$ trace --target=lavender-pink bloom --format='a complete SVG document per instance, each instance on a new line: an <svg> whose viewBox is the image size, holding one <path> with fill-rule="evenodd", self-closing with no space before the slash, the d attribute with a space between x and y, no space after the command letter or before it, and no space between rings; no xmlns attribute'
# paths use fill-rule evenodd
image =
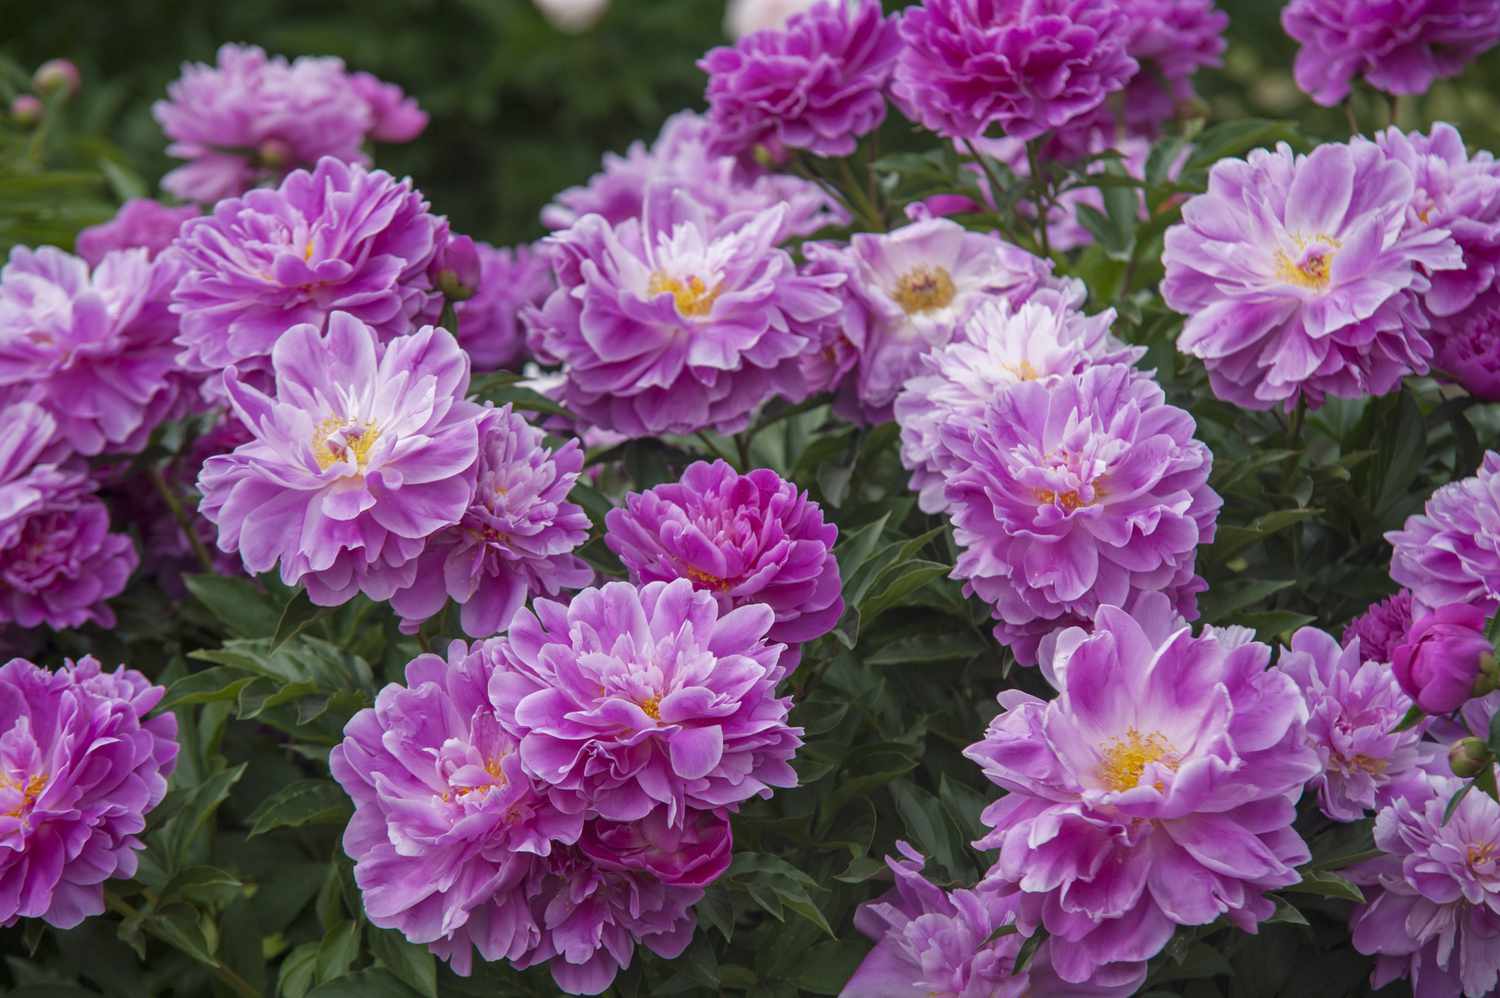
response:
<svg viewBox="0 0 1500 998"><path fill-rule="evenodd" d="M1007 135L1024 140L1035 139L1097 109L1111 93L1122 88L1139 67L1125 50L1127 18L1116 0L926 0L903 13L900 29L904 45L897 62L892 85L892 96L907 116L945 137L961 139L981 138L996 123Z"/></svg>
<svg viewBox="0 0 1500 998"><path fill-rule="evenodd" d="M941 441L943 426L981 420L985 406L1016 383L1035 380L1049 385L1064 375L1079 373L1096 364L1134 363L1145 353L1144 349L1125 346L1108 333L1115 316L1112 309L1089 317L1048 292L1014 309L1005 299L985 302L957 330L954 340L921 358L926 372L910 379L895 400L894 415L901 428L901 459L912 475L911 486L924 512L935 513L945 510L943 468L950 462Z"/></svg>
<svg viewBox="0 0 1500 998"><path fill-rule="evenodd" d="M92 267L98 267L108 252L142 247L147 250L148 258L153 260L174 241L183 223L199 214L198 209L190 205L170 207L152 199L132 198L125 202L111 221L86 228L79 232L75 244L76 253Z"/></svg>
<svg viewBox="0 0 1500 998"><path fill-rule="evenodd" d="M625 505L607 513L605 543L618 555L636 583L689 579L695 588L711 594L723 613L748 604L765 604L776 614L766 639L787 644L779 669L790 672L800 658L800 647L833 629L844 610L838 566L832 552L838 527L825 521L820 506L770 469L756 469L742 475L723 461L697 462L687 468L680 481L626 496Z"/></svg>
<svg viewBox="0 0 1500 998"><path fill-rule="evenodd" d="M638 821L612 822L599 819L587 823L578 844L579 849L593 861L607 868L624 868L648 873L667 885L705 888L726 871L731 861L733 845L729 816L723 811L696 810L688 812L683 823L675 827L667 820L665 809L657 809Z"/></svg>
<svg viewBox="0 0 1500 998"><path fill-rule="evenodd" d="M698 64L709 76L707 98L713 151L738 156L760 144L805 150L820 156L847 156L853 152L858 138L878 128L886 114L885 89L901 44L895 19L885 19L879 0L829 0L791 17L783 26L756 31L731 46L714 48Z"/></svg>
<svg viewBox="0 0 1500 998"><path fill-rule="evenodd" d="M583 452L576 438L554 452L544 444L545 434L508 406L487 412L480 423L475 496L459 523L429 537L410 585L391 596L392 607L408 621L419 621L439 612L449 598L461 605L461 625L468 635L481 638L503 630L529 594L554 596L592 583L594 574L588 564L572 553L589 538L590 520L581 508L566 500L583 466Z"/></svg>
<svg viewBox="0 0 1500 998"><path fill-rule="evenodd" d="M1438 79L1458 75L1468 62L1500 41L1500 5L1493 0L1293 0L1281 11L1282 26L1301 45L1293 68L1297 84L1319 104L1332 107L1347 98L1352 80L1359 75L1374 88L1393 94L1422 94Z"/></svg>
<svg viewBox="0 0 1500 998"><path fill-rule="evenodd" d="M1409 590L1403 589L1394 595L1371 604L1363 613L1348 624L1343 633L1343 642L1347 647L1357 640L1360 660L1390 663L1395 646L1401 642L1411 624L1413 612L1413 597Z"/></svg>
<svg viewBox="0 0 1500 998"><path fill-rule="evenodd" d="M1393 980L1409 978L1416 998L1483 998L1493 994L1500 976L1500 805L1483 792L1468 792L1449 818L1444 812L1463 783L1451 777L1433 777L1408 798L1398 800L1376 816L1375 845L1388 854L1350 873L1354 880L1366 885L1367 904L1357 907L1350 921L1354 948L1378 958L1371 985L1378 989Z"/></svg>
<svg viewBox="0 0 1500 998"><path fill-rule="evenodd" d="M785 207L715 221L688 193L658 184L650 189L641 217L612 227L600 216L589 216L546 241L559 286L541 308L524 312L532 350L542 361L565 364L564 404L588 421L632 437L713 429L729 433L744 428L756 407L776 394L800 399L806 392L797 361L809 344L808 329L838 310L838 299L828 291L841 281L835 276L799 276L789 254L775 246L784 236Z"/></svg>
<svg viewBox="0 0 1500 998"><path fill-rule="evenodd" d="M170 256L153 262L144 248L109 253L91 273L84 261L49 246L34 250L16 246L0 275L0 403L27 400L47 408L74 449L85 455L139 451L178 398L180 379L174 370L176 322L168 310L167 295L180 269Z"/></svg>
<svg viewBox="0 0 1500 998"><path fill-rule="evenodd" d="M1163 123L1175 115L1179 107L1196 97L1190 79L1201 68L1219 66L1226 46L1224 35L1230 18L1216 6L1214 0L1120 0L1126 15L1126 51L1142 68L1128 82L1122 98L1125 128L1134 136L1156 137Z"/></svg>
<svg viewBox="0 0 1500 998"><path fill-rule="evenodd" d="M789 762L801 742L801 729L787 726L788 699L774 696L781 646L764 640L775 618L769 606L752 604L721 615L714 598L681 579L636 587L620 581L580 592L568 606L544 599L517 613L507 635L480 646L500 661L490 689L505 726L521 740L521 755L529 772L554 788L583 795L593 814L611 821L634 821L662 808L670 826L681 827L688 809L718 809L797 784Z"/></svg>
<svg viewBox="0 0 1500 998"><path fill-rule="evenodd" d="M132 669L103 672L95 659L89 656L51 672L18 657L0 667L0 871L0 925L10 926L20 918L38 918L65 930L104 912L103 881L134 876L146 814L162 801L178 754L176 717L170 713L144 718L166 692Z"/></svg>
<svg viewBox="0 0 1500 998"><path fill-rule="evenodd" d="M1036 662L1037 641L1049 630L1092 619L1100 605L1123 605L1140 592L1163 591L1183 616L1196 617L1195 594L1205 587L1193 571L1197 546L1212 540L1221 499L1206 485L1213 456L1193 435L1196 424L1187 412L1167 404L1160 388L1145 375L1122 365L1108 365L1061 377L1051 386L1034 381L1019 382L985 408L983 418L945 425L941 441L952 457L945 494L962 552L952 573L993 607L997 635L1025 665Z"/></svg>
<svg viewBox="0 0 1500 998"><path fill-rule="evenodd" d="M1415 617L1406 635L1392 650L1391 671L1405 693L1428 714L1446 714L1456 710L1470 699L1481 668L1481 659L1493 650L1486 632L1487 610L1468 604L1445 605Z"/></svg>
<svg viewBox="0 0 1500 998"><path fill-rule="evenodd" d="M1186 627L1159 641L1119 607L1105 605L1096 616L1092 635L1070 630L1059 638L1059 696L1049 703L1015 690L999 695L1004 712L991 723L984 739L965 752L1008 794L987 808L982 819L993 830L975 845L1000 851L984 885L1019 892L1018 922L1024 934L1040 925L1049 930L1052 964L1063 981L1083 982L1107 964L1151 959L1180 925L1207 925L1222 917L1249 932L1275 911L1265 892L1294 884L1310 852L1292 827L1301 786L1320 772L1317 755L1307 744L1305 703L1292 678L1266 667L1271 649L1254 641L1208 632L1196 638Z"/></svg>
<svg viewBox="0 0 1500 998"><path fill-rule="evenodd" d="M1493 286L1459 314L1447 319L1435 320L1436 353L1434 367L1455 381L1476 398L1488 402L1500 401L1500 289Z"/></svg>
<svg viewBox="0 0 1500 998"><path fill-rule="evenodd" d="M371 328L345 313L333 313L326 335L313 325L294 326L277 341L272 356L275 378L275 398L241 382L234 367L225 372L225 387L237 415L256 438L225 456L209 458L199 476L200 512L218 526L220 550L239 553L250 573L264 572L280 561L281 579L289 585L304 583L314 603L337 606L361 591L378 600L412 583L427 538L461 520L474 497L481 407L463 400L469 377L467 360L449 333L429 326L380 348Z"/></svg>
<svg viewBox="0 0 1500 998"><path fill-rule="evenodd" d="M407 96L399 85L382 81L367 72L360 71L349 75L349 85L368 105L371 115L370 138L378 142L403 143L414 140L425 130L429 117L418 105L415 99Z"/></svg>
<svg viewBox="0 0 1500 998"><path fill-rule="evenodd" d="M525 335L519 314L526 308L541 305L556 286L548 259L534 247L523 245L512 248L497 249L485 243L477 243L476 248L480 270L474 296L456 303L459 342L469 354L476 372L518 368L525 353Z"/></svg>
<svg viewBox="0 0 1500 998"><path fill-rule="evenodd" d="M1183 222L1167 231L1162 294L1170 307L1188 316L1177 346L1205 361L1215 395L1250 409L1293 408L1300 398L1317 407L1327 395L1349 398L1388 392L1408 373L1426 373L1432 352L1424 335L1429 323L1420 301L1429 288L1428 273L1461 266L1462 254L1445 229L1409 230L1404 211L1414 192L1413 174L1369 141L1356 138L1349 143L1322 145L1309 155L1295 155L1285 143L1274 151L1256 150L1245 160L1222 160L1211 171L1208 191L1183 205Z"/></svg>
<svg viewBox="0 0 1500 998"><path fill-rule="evenodd" d="M1322 812L1335 821L1357 821L1391 800L1402 779L1420 763L1417 746L1423 734L1418 727L1399 732L1394 730L1412 705L1385 661L1364 661L1356 639L1342 650L1330 635L1313 628L1302 628L1293 635L1290 648L1283 651L1276 667L1295 681L1303 693L1308 708L1308 738L1322 764L1322 772L1313 780Z"/></svg>
<svg viewBox="0 0 1500 998"><path fill-rule="evenodd" d="M407 180L399 182L387 174L324 157L313 172L295 171L276 190L256 190L218 203L211 215L185 223L176 244L187 269L173 292L172 310L181 317L182 362L190 369L215 373L232 364L244 375L267 370L272 347L288 328L307 322L322 329L333 311L347 312L387 339L436 320L443 300L431 281L430 264L448 236L446 221L428 213L428 204Z"/></svg>
<svg viewBox="0 0 1500 998"><path fill-rule="evenodd" d="M1050 966L1050 943L1042 942L1021 974L1012 972L1025 938L1014 932L995 935L1001 929L1015 924L1019 900L1018 894L986 889L945 892L922 876L923 857L905 842L896 843L903 858L888 857L886 861L895 878L895 887L877 900L860 906L854 917L854 926L876 943L845 986L840 998L926 998L935 994L955 998L1123 998L1135 992L1145 978L1145 964L1137 962L1101 967L1086 984L1073 984L1060 980Z"/></svg>
<svg viewBox="0 0 1500 998"><path fill-rule="evenodd" d="M1386 533L1385 538L1393 547L1390 578L1411 590L1415 600L1429 608L1469 602L1491 606L1500 598L1500 453L1489 451L1477 475L1444 485L1430 496L1423 513L1408 517L1402 530Z"/></svg>

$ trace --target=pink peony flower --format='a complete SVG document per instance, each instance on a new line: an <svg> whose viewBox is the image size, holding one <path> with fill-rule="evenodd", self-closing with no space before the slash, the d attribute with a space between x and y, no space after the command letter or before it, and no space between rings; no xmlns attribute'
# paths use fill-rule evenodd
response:
<svg viewBox="0 0 1500 998"><path fill-rule="evenodd" d="M549 263L544 254L532 246L498 249L480 242L476 247L480 270L473 296L456 304L459 342L469 354L476 371L519 369L525 354L525 334L520 315L525 308L541 306L556 286Z"/></svg>
<svg viewBox="0 0 1500 998"><path fill-rule="evenodd" d="M1456 710L1472 697L1482 658L1492 652L1492 646L1485 634L1487 611L1472 605L1454 603L1415 618L1406 635L1392 650L1392 670L1403 691L1428 714L1445 714Z"/></svg>
<svg viewBox="0 0 1500 998"><path fill-rule="evenodd" d="M599 819L588 823L578 844L579 850L602 867L637 870L649 874L665 884L688 887L706 887L726 871L731 861L733 844L729 817L724 811L690 811L681 826L675 827L667 820L665 809L656 809L639 821L612 822Z"/></svg>
<svg viewBox="0 0 1500 998"><path fill-rule="evenodd" d="M112 251L139 248L147 249L148 259L153 260L173 242L185 220L199 216L199 210L193 206L169 207L150 199L134 198L126 201L113 219L108 222L86 228L79 232L75 245L77 254L92 267L98 267L108 253Z"/></svg>
<svg viewBox="0 0 1500 998"><path fill-rule="evenodd" d="M1442 486L1429 498L1424 513L1408 517L1402 530L1386 533L1385 538L1393 547L1390 575L1395 582L1410 589L1415 601L1429 608L1469 602L1492 609L1500 598L1500 453L1488 451L1476 475Z"/></svg>
<svg viewBox="0 0 1500 998"><path fill-rule="evenodd" d="M1347 625L1343 635L1343 643L1347 648L1357 641L1360 660L1390 663L1394 649L1403 639L1412 621L1414 598L1409 590L1402 589L1394 595L1370 605L1366 611Z"/></svg>

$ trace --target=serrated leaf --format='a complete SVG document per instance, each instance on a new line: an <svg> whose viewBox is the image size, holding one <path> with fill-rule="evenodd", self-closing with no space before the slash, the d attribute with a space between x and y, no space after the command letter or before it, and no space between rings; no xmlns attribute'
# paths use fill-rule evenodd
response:
<svg viewBox="0 0 1500 998"><path fill-rule="evenodd" d="M277 828L322 823L341 823L346 821L351 810L350 801L341 788L327 780L302 780L283 787L261 802L249 818L251 829L248 836L253 837Z"/></svg>

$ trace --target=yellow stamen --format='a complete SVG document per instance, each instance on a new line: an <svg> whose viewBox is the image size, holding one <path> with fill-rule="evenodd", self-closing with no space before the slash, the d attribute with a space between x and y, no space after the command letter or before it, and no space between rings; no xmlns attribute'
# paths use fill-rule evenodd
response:
<svg viewBox="0 0 1500 998"><path fill-rule="evenodd" d="M1492 860L1500 850L1500 843L1492 842L1486 842L1475 845L1470 845L1467 852L1468 864L1472 867Z"/></svg>
<svg viewBox="0 0 1500 998"><path fill-rule="evenodd" d="M305 262L310 262L314 253L314 243L310 238L305 246L304 255Z"/></svg>
<svg viewBox="0 0 1500 998"><path fill-rule="evenodd" d="M956 297L957 289L948 271L941 267L918 266L901 277L892 297L909 316L934 311L947 307Z"/></svg>
<svg viewBox="0 0 1500 998"><path fill-rule="evenodd" d="M1299 287L1318 290L1327 288L1331 281L1331 263L1335 252L1341 245L1339 240L1330 236L1321 235L1310 241L1299 236L1293 236L1293 240L1301 256L1297 259L1280 250L1276 255L1278 277L1287 283ZM1309 246L1316 247L1310 252L1306 252Z"/></svg>
<svg viewBox="0 0 1500 998"><path fill-rule="evenodd" d="M656 271L651 277L646 292L653 297L667 292L673 296L676 309L680 316L694 318L707 316L720 293L720 288L709 289L701 278L693 276L684 281Z"/></svg>
<svg viewBox="0 0 1500 998"><path fill-rule="evenodd" d="M1123 738L1115 738L1106 746L1098 771L1099 779L1112 790L1125 791L1138 786L1146 766L1153 763L1162 763L1170 767L1176 766L1177 758L1164 736L1156 731L1144 736L1132 726Z"/></svg>
<svg viewBox="0 0 1500 998"><path fill-rule="evenodd" d="M4 774L0 774L0 785L7 789L20 792L23 800L13 808L5 812L5 816L18 818L33 805L45 788L47 783L47 776L40 774L31 777L24 785Z"/></svg>
<svg viewBox="0 0 1500 998"><path fill-rule="evenodd" d="M1024 360L1017 364L1007 364L1003 365L1009 372L1019 380L1024 381L1036 380L1040 377L1039 373L1029 361Z"/></svg>
<svg viewBox="0 0 1500 998"><path fill-rule="evenodd" d="M366 469L370 452L380 435L379 430L371 423L353 427L338 417L328 417L321 421L315 431L312 447L315 458L320 468L325 470L334 464L353 459L362 473Z"/></svg>
<svg viewBox="0 0 1500 998"><path fill-rule="evenodd" d="M723 592L727 592L731 586L730 581L694 568L687 567L684 574L689 578L703 586Z"/></svg>
<svg viewBox="0 0 1500 998"><path fill-rule="evenodd" d="M660 721L660 713L659 706L661 697L657 695L653 695L640 702L639 706L648 717L655 721Z"/></svg>

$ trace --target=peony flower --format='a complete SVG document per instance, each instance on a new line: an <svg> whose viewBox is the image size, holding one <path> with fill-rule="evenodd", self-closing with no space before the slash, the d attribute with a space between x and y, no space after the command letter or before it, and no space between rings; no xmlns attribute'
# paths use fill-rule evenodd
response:
<svg viewBox="0 0 1500 998"><path fill-rule="evenodd" d="M993 607L996 637L1025 665L1037 662L1037 643L1049 630L1089 621L1103 604L1123 605L1142 592L1161 591L1184 617L1196 617L1196 595L1205 585L1193 572L1197 545L1212 541L1220 499L1207 485L1213 455L1193 435L1196 426L1189 413L1169 405L1153 380L1123 365L1108 365L1061 377L1051 385L1029 380L1016 384L985 408L982 418L944 425L941 442L950 455L945 497L962 552L952 574Z"/></svg>
<svg viewBox="0 0 1500 998"><path fill-rule="evenodd" d="M620 559L636 584L688 579L695 589L711 594L723 614L750 604L764 604L776 615L766 640L786 644L777 672L784 675L800 661L800 646L831 631L843 613L842 582L832 548L839 534L836 525L825 523L820 506L770 469L760 468L741 475L723 460L694 463L685 470L680 481L626 496L625 505L606 513L605 543Z"/></svg>
<svg viewBox="0 0 1500 998"><path fill-rule="evenodd" d="M1423 513L1408 517L1402 530L1386 533L1385 538L1393 547L1390 578L1411 590L1415 601L1431 608L1467 602L1492 607L1500 596L1500 453L1488 451L1476 476L1445 484L1431 495Z"/></svg>
<svg viewBox="0 0 1500 998"><path fill-rule="evenodd" d="M1076 374L1095 364L1134 364L1146 351L1122 344L1108 333L1115 316L1113 309L1088 317L1049 291L1015 309L1004 299L985 302L956 331L955 339L921 357L927 373L909 379L894 403L894 413L901 430L901 456L904 466L912 472L911 485L924 512L937 513L945 509L943 469L949 456L941 444L943 426L981 420L986 405L1012 386L1025 380L1051 384L1064 375Z"/></svg>
<svg viewBox="0 0 1500 998"><path fill-rule="evenodd" d="M1326 395L1349 398L1388 393L1406 373L1426 373L1432 351L1424 335L1429 321L1419 305L1429 289L1428 272L1460 267L1463 255L1444 229L1413 232L1403 228L1405 206L1413 196L1413 176L1407 168L1387 158L1375 144L1358 137L1345 145L1327 144L1302 157L1282 143L1275 152L1256 150L1245 160L1222 160L1211 170L1208 191L1183 205L1183 222L1167 230L1162 293L1169 307L1188 316L1178 341L1180 350L1205 360L1213 390L1222 399L1252 409L1293 408L1301 398L1318 407Z"/></svg>
<svg viewBox="0 0 1500 998"><path fill-rule="evenodd" d="M1319 104L1332 107L1347 98L1353 78L1359 75L1374 88L1393 94L1422 94L1438 79L1458 75L1468 62L1500 42L1500 6L1493 0L1292 0L1281 12L1284 31L1300 44L1293 69L1298 86Z"/></svg>
<svg viewBox="0 0 1500 998"><path fill-rule="evenodd" d="M354 801L355 811L343 835L343 848L353 861L366 916L377 926L398 930L411 942L428 945L463 975L470 973L474 949L484 961L520 960L540 942L541 928L533 916L528 889L537 875L536 862L578 839L583 825L582 802L536 784L522 767L515 740L501 728L488 692L494 661L454 641L446 660L428 653L412 660L406 668L406 685L390 684L379 693L374 707L361 710L346 724L343 741L330 753L330 772Z"/></svg>
<svg viewBox="0 0 1500 998"><path fill-rule="evenodd" d="M1390 663L1394 649L1403 639L1412 621L1413 609L1413 598L1410 590L1402 589L1394 595L1371 604L1366 611L1346 625L1343 635L1344 647L1351 647L1357 640L1359 657L1362 662Z"/></svg>
<svg viewBox="0 0 1500 998"><path fill-rule="evenodd" d="M896 19L884 19L879 0L830 0L788 18L784 26L754 32L731 46L714 48L697 64L709 77L706 94L712 150L736 156L760 146L807 150L817 156L847 156L854 152L858 138L877 129L886 116L885 91L900 45Z"/></svg>
<svg viewBox="0 0 1500 998"><path fill-rule="evenodd" d="M1051 264L989 235L973 233L946 219L930 219L910 224L887 234L855 233L847 246L808 244L803 248L811 263L808 273L843 275L843 308L819 326L818 347L803 358L804 374L813 386L837 391L836 410L845 417L870 423L892 419L892 402L909 379L921 371L923 353L948 342L980 303L997 298L1017 307L1044 289L1055 292L1059 302L1082 304L1083 285L1051 276Z"/></svg>
<svg viewBox="0 0 1500 998"><path fill-rule="evenodd" d="M166 693L138 672L121 667L112 673L104 672L95 658L87 657L51 672L18 657L0 667L0 923L10 927L20 918L40 918L56 928L69 929L104 911L103 881L135 875L146 814L162 801L178 753L176 716L167 712L147 720L145 716Z"/></svg>
<svg viewBox="0 0 1500 998"><path fill-rule="evenodd" d="M1493 650L1485 634L1487 611L1469 604L1454 604L1441 607L1415 619L1402 641L1393 648L1391 666L1400 688L1428 714L1446 714L1458 709L1470 698L1480 671L1481 659Z"/></svg>
<svg viewBox="0 0 1500 998"><path fill-rule="evenodd" d="M730 38L738 40L754 32L782 27L790 17L807 10L825 0L729 0L726 9L724 27L725 32Z"/></svg>
<svg viewBox="0 0 1500 998"><path fill-rule="evenodd" d="M986 889L945 892L922 877L923 856L903 841L896 844L904 859L886 858L896 886L878 900L861 905L854 916L854 926L876 943L842 990L840 998L926 998L937 994L957 998L1126 998L1144 982L1144 963L1123 963L1102 968L1083 986L1061 981L1051 969L1049 942L1042 942L1021 974L1011 972L1025 939L1017 933L994 934L1016 922L1019 895Z"/></svg>
<svg viewBox="0 0 1500 998"><path fill-rule="evenodd" d="M542 307L524 312L531 347L541 360L567 365L562 402L585 420L633 437L714 429L730 434L744 428L759 404L776 395L800 398L806 394L796 361L809 344L807 329L837 311L838 301L830 292L838 277L800 277L788 252L774 247L784 235L785 209L778 207L717 222L685 192L659 185L651 187L641 217L612 227L601 217L591 215L546 241L559 285Z"/></svg>
<svg viewBox="0 0 1500 998"><path fill-rule="evenodd" d="M283 583L306 585L309 597L318 605L339 605L361 591L378 601L411 584L428 537L460 522L474 497L481 407L463 400L469 377L467 360L449 333L429 326L380 348L372 329L347 313L333 313L325 335L314 325L294 326L277 341L272 354L276 392L273 398L241 381L234 367L225 372L224 386L237 415L255 437L226 456L208 458L199 477L200 512L217 526L219 550L240 553L247 570L258 575L280 562Z"/></svg>
<svg viewBox="0 0 1500 998"><path fill-rule="evenodd" d="M556 286L549 263L543 253L529 246L499 249L480 242L476 247L480 271L474 296L456 303L459 342L469 354L475 370L518 369L525 354L525 334L519 315L526 307L541 306Z"/></svg>
<svg viewBox="0 0 1500 998"><path fill-rule="evenodd" d="M151 260L145 248L108 253L92 273L83 260L47 246L34 250L16 245L0 275L0 402L33 401L49 412L72 447L84 455L142 450L154 428L166 417L178 397L180 379L174 371L175 323L165 299L178 271L174 259Z"/></svg>
<svg viewBox="0 0 1500 998"><path fill-rule="evenodd" d="M391 596L392 607L410 623L438 614L449 597L461 605L461 626L472 637L484 637L503 630L530 593L554 597L593 582L593 568L572 552L589 539L590 520L581 508L565 500L583 467L583 453L576 438L554 452L544 444L545 435L509 406L487 412L479 425L477 481L473 500L459 522L429 537L410 585Z"/></svg>
<svg viewBox="0 0 1500 998"><path fill-rule="evenodd" d="M45 410L32 403L18 402L0 406L0 625L15 623L26 629L44 625L60 630L93 622L107 628L115 625L115 616L105 601L121 593L139 561L129 536L109 533L109 512L92 494L96 487L79 461L69 458L69 446L58 430L57 421Z"/></svg>
<svg viewBox="0 0 1500 998"><path fill-rule="evenodd" d="M1390 981L1409 978L1416 998L1483 998L1493 993L1500 975L1500 805L1483 792L1467 793L1449 817L1444 813L1463 782L1451 777L1431 777L1417 793L1394 802L1375 818L1375 845L1388 854L1351 871L1351 878L1365 885L1367 903L1356 908L1350 924L1355 950L1377 958L1370 986L1380 988Z"/></svg>
<svg viewBox="0 0 1500 998"><path fill-rule="evenodd" d="M592 821L585 826L577 847L598 865L615 869L623 868L644 872L669 885L702 888L713 882L727 870L732 858L732 836L729 818L723 811L690 811L682 826L675 827L667 820L664 809L656 809L641 820L628 822Z"/></svg>
<svg viewBox="0 0 1500 998"><path fill-rule="evenodd" d="M1128 82L1119 103L1123 110L1123 124L1129 135L1148 138L1157 138L1164 123L1177 115L1179 108L1197 98L1190 79L1199 69L1220 66L1226 45L1224 37L1230 18L1210 0L1122 0L1121 5L1126 13L1125 51L1141 68Z"/></svg>
<svg viewBox="0 0 1500 998"><path fill-rule="evenodd" d="M123 204L114 218L108 222L88 227L78 233L75 244L77 255L85 260L91 268L97 268L110 251L145 248L148 259L153 260L173 242L185 220L199 216L198 209L191 205L168 207L152 199L132 198Z"/></svg>
<svg viewBox="0 0 1500 998"><path fill-rule="evenodd" d="M1114 605L1099 609L1092 634L1064 632L1059 696L1048 703L1014 689L999 695L1003 711L967 753L1006 794L982 813L991 831L975 847L1000 850L983 886L1018 894L1017 922L1023 935L1045 926L1054 970L1064 982L1086 982L1102 967L1151 959L1165 946L1177 926L1209 925L1221 917L1249 932L1276 909L1266 892L1296 883L1310 852L1292 827L1301 786L1322 771L1316 754L1307 743L1305 703L1291 677L1266 667L1271 650L1261 643L1211 631L1195 638L1185 627L1158 644L1137 621Z"/></svg>
<svg viewBox="0 0 1500 998"><path fill-rule="evenodd" d="M447 222L428 213L428 204L408 181L397 182L389 174L324 158L312 173L296 170L276 190L258 190L220 202L211 215L185 223L176 244L187 266L173 293L172 310L181 316L182 363L191 369L215 373L232 364L242 376L268 372L271 349L289 327L306 323L323 328L334 311L347 312L385 339L437 320L443 300L432 284L428 268L447 237Z"/></svg>
<svg viewBox="0 0 1500 998"><path fill-rule="evenodd" d="M1364 660L1356 637L1342 650L1330 635L1314 628L1302 628L1293 635L1290 648L1283 651L1276 667L1295 681L1306 700L1308 715L1307 738L1322 762L1322 772L1313 779L1322 812L1334 821L1357 821L1386 803L1402 788L1395 782L1404 780L1420 763L1418 746L1423 734L1417 727L1396 733L1395 729L1413 704L1385 662Z"/></svg>
<svg viewBox="0 0 1500 998"><path fill-rule="evenodd" d="M290 169L313 166L324 155L349 163L367 164L361 145L367 137L385 141L407 141L421 131L427 117L395 87L363 73L348 75L340 58L302 57L290 62L281 57L269 57L259 47L227 44L218 49L216 65L184 64L182 76L168 87L168 100L155 102L152 113L171 141L167 154L189 161L163 178L163 189L184 200L210 203L241 193L262 182L278 182Z"/></svg>
<svg viewBox="0 0 1500 998"><path fill-rule="evenodd" d="M1500 288L1492 287L1458 315L1434 322L1441 332L1435 337L1436 347L1435 368L1454 380L1473 396L1484 401L1500 401Z"/></svg>
<svg viewBox="0 0 1500 998"><path fill-rule="evenodd" d="M787 763L801 743L801 730L785 723L791 700L774 695L781 646L764 640L775 616L769 607L755 603L721 615L714 598L681 579L636 587L620 581L582 591L567 606L543 599L517 613L507 636L478 646L498 662L490 691L506 729L521 740L521 758L531 774L556 789L583 795L592 813L608 821L636 821L661 808L670 827L682 827L689 809L712 810L736 805L756 795L769 797L772 786L795 787L796 774Z"/></svg>
<svg viewBox="0 0 1500 998"><path fill-rule="evenodd" d="M1121 89L1139 68L1126 51L1128 19L1115 0L923 0L923 4L906 9L899 27L904 44L895 67L891 94L904 113L930 130L952 139L976 139L995 124L1011 137L1029 141L1098 109L1110 94Z"/></svg>
<svg viewBox="0 0 1500 998"><path fill-rule="evenodd" d="M552 230L566 229L586 215L598 214L613 226L641 216L649 188L660 183L686 191L715 221L742 212L756 212L786 204L785 230L788 236L808 236L826 226L846 223L847 215L815 182L791 175L768 173L763 167L710 151L710 126L704 116L691 111L681 111L668 118L650 149L640 142L633 143L624 156L609 153L604 156L603 169L584 186L567 187L541 212L542 223Z"/></svg>

